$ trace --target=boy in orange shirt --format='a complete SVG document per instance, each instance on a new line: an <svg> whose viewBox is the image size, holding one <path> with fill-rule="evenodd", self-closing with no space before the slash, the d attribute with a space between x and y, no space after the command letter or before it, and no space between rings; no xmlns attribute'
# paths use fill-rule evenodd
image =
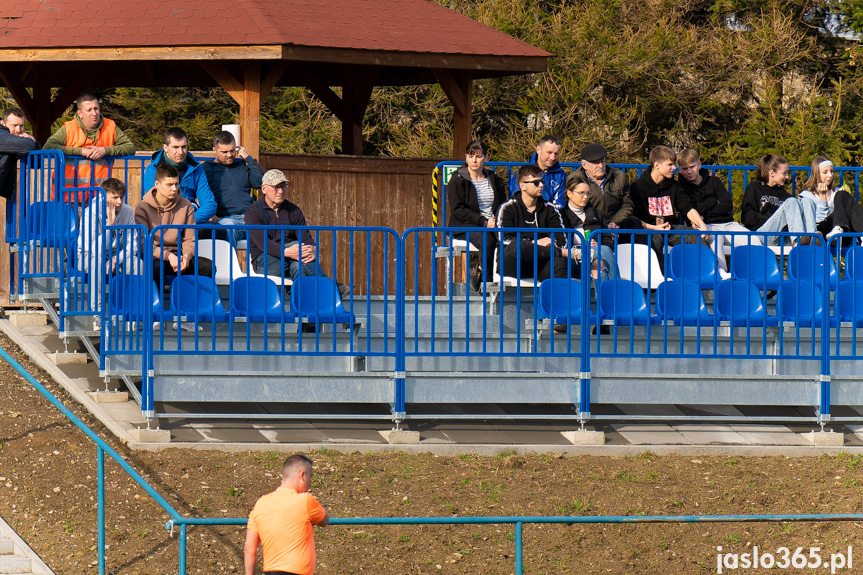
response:
<svg viewBox="0 0 863 575"><path fill-rule="evenodd" d="M323 527L329 523L329 514L309 492L312 476L312 461L304 455L294 454L285 461L281 476L281 484L275 491L259 498L249 517L244 550L245 575L256 575L258 545L263 545L263 571L265 575L313 575L315 567L314 524Z"/></svg>

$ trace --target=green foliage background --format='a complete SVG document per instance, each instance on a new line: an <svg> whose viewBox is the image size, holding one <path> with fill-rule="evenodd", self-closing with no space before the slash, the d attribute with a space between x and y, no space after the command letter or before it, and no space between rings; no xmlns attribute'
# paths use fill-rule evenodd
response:
<svg viewBox="0 0 863 575"><path fill-rule="evenodd" d="M853 34L863 29L863 0L579 0L437 0L481 22L551 52L548 73L474 82L474 134L488 142L496 159L519 160L527 157L536 141L544 132L556 133L564 142L564 159L576 159L577 150L588 141L601 141L610 151L612 161L643 161L652 145L699 148L706 163L754 163L763 153L783 153L793 164L808 164L815 154L827 154L838 164L860 164L863 127L863 49ZM220 124L236 121L238 106L220 89L162 89L102 90L104 113L116 119L142 150L157 148L165 126L178 125L190 132L192 149L209 149L212 133ZM375 89L364 123L364 154L409 157L449 157L451 150L451 106L439 85ZM278 88L262 103L262 150L295 153L339 153L341 135L339 121L309 92L300 88Z"/></svg>

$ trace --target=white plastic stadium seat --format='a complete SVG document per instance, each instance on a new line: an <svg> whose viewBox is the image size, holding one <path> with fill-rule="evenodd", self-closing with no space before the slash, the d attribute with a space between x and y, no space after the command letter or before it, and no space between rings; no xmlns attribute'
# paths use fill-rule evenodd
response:
<svg viewBox="0 0 863 575"><path fill-rule="evenodd" d="M230 285L232 279L236 279L247 275L253 277L264 277L264 274L259 274L250 268L248 275L242 271L236 251L227 240L199 239L197 243L198 256L209 258L213 261L214 269L214 280L217 285ZM283 280L283 285L292 285L292 280L288 277ZM269 274L270 279L279 283L279 278Z"/></svg>
<svg viewBox="0 0 863 575"><path fill-rule="evenodd" d="M621 279L637 282L643 289L655 290L665 279L660 267L659 261L655 252L649 245L638 243L628 244L618 244L616 252L616 261ZM648 269L650 282L648 286Z"/></svg>

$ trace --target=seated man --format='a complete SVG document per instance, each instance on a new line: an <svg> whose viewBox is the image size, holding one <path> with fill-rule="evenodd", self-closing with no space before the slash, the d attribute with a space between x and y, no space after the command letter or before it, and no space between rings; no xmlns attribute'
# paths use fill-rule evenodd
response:
<svg viewBox="0 0 863 575"><path fill-rule="evenodd" d="M3 113L0 122L0 197L7 199L13 199L16 195L16 172L18 160L31 151L39 149L39 145L32 136L27 133L24 128L25 124L24 112L17 108L7 108Z"/></svg>
<svg viewBox="0 0 863 575"><path fill-rule="evenodd" d="M184 130L175 127L166 130L163 140L163 150L154 152L151 161L145 169L142 178L142 190L149 190L153 188L157 167L168 164L177 170L180 180L180 192L183 197L190 201L195 211L195 223L206 223L216 214L216 202L201 164L188 151L188 137Z"/></svg>
<svg viewBox="0 0 863 575"><path fill-rule="evenodd" d="M626 176L622 170L607 165L607 152L601 144L591 143L584 146L581 152L581 166L573 172L588 184L590 190L589 203L598 210L604 214L609 229L640 229L640 223L637 218L633 217L633 205L629 190L629 184Z"/></svg>
<svg viewBox="0 0 863 575"><path fill-rule="evenodd" d="M555 135L545 135L540 139L535 152L528 162L538 167L541 171L543 182L542 199L546 202L551 204L555 208L559 209L566 204L565 189L566 174L560 166L558 160L561 149L561 142ZM511 178L509 184L510 197L519 194L521 190L516 173Z"/></svg>
<svg viewBox="0 0 863 575"><path fill-rule="evenodd" d="M698 229L706 231L706 226L697 211L692 208L688 197L673 178L675 168L676 154L667 146L655 146L649 154L650 168L643 170L641 177L632 184L630 191L634 208L634 215L639 218L644 229L661 231L690 229L684 222L685 217ZM652 234L651 241L659 260L660 266L664 269L663 249L665 245L672 246L680 244L680 234ZM698 234L686 234L684 243L695 243L700 240Z"/></svg>
<svg viewBox="0 0 863 575"><path fill-rule="evenodd" d="M270 231L265 235L263 230L250 230L249 247L249 255L256 273L284 277L285 271L293 281L305 276L324 275L318 264L316 245L311 233L307 230L302 231L302 240L298 230ZM306 220L300 208L284 198L290 182L280 170L269 170L263 175L261 189L263 198L250 205L245 214L245 224L259 226L307 226ZM338 283L340 294L344 304L349 294L349 287Z"/></svg>
<svg viewBox="0 0 863 575"><path fill-rule="evenodd" d="M173 166L164 164L155 169L154 186L136 206L134 211L135 223L140 224L151 230L160 225L195 225L195 211L190 201L180 195L179 173ZM191 275L212 276L212 261L203 257L194 258L195 230L191 228L182 229L170 228L156 233L153 238L153 277L157 284L165 287L161 282L169 283L168 276Z"/></svg>
<svg viewBox="0 0 863 575"><path fill-rule="evenodd" d="M242 146L237 146L233 135L226 131L220 131L213 137L213 149L216 157L203 163L203 169L216 202L216 218L221 225L243 225L245 211L256 200L252 195L252 189L261 189L263 168ZM245 230L234 230L233 237L234 243L245 238Z"/></svg>
<svg viewBox="0 0 863 575"><path fill-rule="evenodd" d="M554 234L554 244L550 233L504 231L501 243L505 246L503 254L503 275L520 279L535 278L539 282L552 276L552 264L554 277L567 277L569 253L566 233ZM561 215L552 205L543 199L543 171L534 164L527 164L518 169L516 176L521 191L499 208L497 221L500 228L540 228L563 229L564 225ZM579 265L573 259L571 271L574 277L578 277ZM534 277L534 263L536 263L537 273Z"/></svg>
<svg viewBox="0 0 863 575"><path fill-rule="evenodd" d="M117 273L142 274L144 269L143 264L137 254L139 238L130 230L122 232L112 231L103 234L104 226L135 226L134 210L124 201L127 191L123 182L115 178L109 178L102 183L102 187L105 191L104 223L102 195L95 196L88 207L84 210L81 222L81 231L77 240L77 260L81 270L88 274L90 310L98 311L102 285L98 280L101 273L102 278Z"/></svg>
<svg viewBox="0 0 863 575"><path fill-rule="evenodd" d="M749 229L734 221L732 216L733 204L731 195L719 179L702 168L699 154L694 148L687 148L678 155L679 174L677 179L690 201L693 209L699 214L708 231L739 232L749 232ZM711 246L717 256L720 275L724 280L730 277L724 252L725 245L744 244L762 245L761 238L757 236L727 236L723 234L709 235Z"/></svg>

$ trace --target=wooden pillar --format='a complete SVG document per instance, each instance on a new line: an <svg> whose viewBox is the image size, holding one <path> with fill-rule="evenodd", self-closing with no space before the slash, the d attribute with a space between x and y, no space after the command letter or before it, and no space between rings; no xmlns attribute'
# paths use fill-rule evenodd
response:
<svg viewBox="0 0 863 575"><path fill-rule="evenodd" d="M34 110L36 119L36 123L30 122L33 126L34 136L38 142L43 143L51 136L51 128L54 118L52 115L51 96L51 85L41 67L35 69L35 82L33 88L33 92Z"/></svg>
<svg viewBox="0 0 863 575"><path fill-rule="evenodd" d="M240 122L243 145L254 158L259 158L260 144L260 115L261 93L261 70L259 61L243 63L243 100L240 104Z"/></svg>
<svg viewBox="0 0 863 575"><path fill-rule="evenodd" d="M471 140L472 132L472 75L470 71L461 70L433 69L432 71L454 107L453 124L453 158L458 159L463 158L465 149Z"/></svg>
<svg viewBox="0 0 863 575"><path fill-rule="evenodd" d="M362 126L365 113L369 102L376 78L376 71L357 67L348 67L343 73L343 86L341 102L341 111L340 118L342 122L342 153L348 155L362 155L363 151Z"/></svg>
<svg viewBox="0 0 863 575"><path fill-rule="evenodd" d="M213 61L203 61L199 63L240 106L239 120L241 131L242 144L253 157L258 158L260 149L260 105L262 97L261 90L261 70L259 61L245 61L240 63L243 70L243 82L237 80L234 76L221 62Z"/></svg>

